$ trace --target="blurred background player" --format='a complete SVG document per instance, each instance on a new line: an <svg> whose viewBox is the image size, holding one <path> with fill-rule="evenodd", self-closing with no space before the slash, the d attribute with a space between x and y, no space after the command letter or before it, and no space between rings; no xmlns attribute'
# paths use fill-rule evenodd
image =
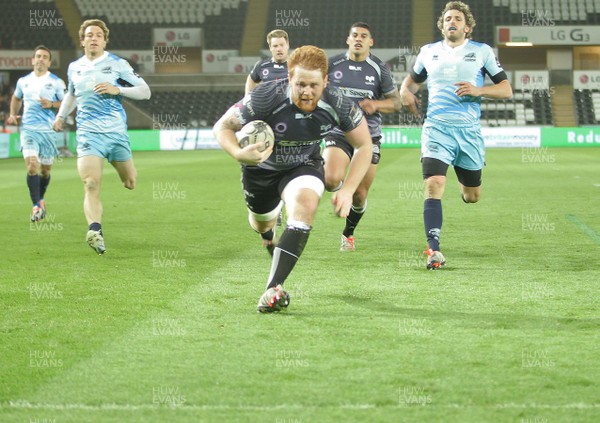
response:
<svg viewBox="0 0 600 423"><path fill-rule="evenodd" d="M428 246L425 252L428 256L427 268L433 270L441 267L446 263L439 244L442 225L442 207L441 200L445 190L447 169L450 164L454 167L460 185L461 197L465 203L476 203L480 197L482 169L485 164L485 148L480 126L480 105L481 97L504 99L512 97L512 88L502 67L501 67L490 46L470 40L476 23L468 5L459 1L446 3L437 24L445 39L422 47L411 72L404 80L400 91L403 105L418 116L416 93L420 84L427 80L429 104L422 134L422 170L425 183L424 224ZM486 73L491 77L493 85L483 86Z"/></svg>
<svg viewBox="0 0 600 423"><path fill-rule="evenodd" d="M99 254L106 252L102 229L102 204L100 200L100 190L104 158L113 165L125 187L129 189L135 188L137 174L134 166L127 132L126 115L121 102L123 96L133 99L141 100L150 98L150 89L144 80L135 73L127 61L105 51L109 38L109 30L103 21L96 19L84 21L79 30L79 37L85 55L70 64L68 70L68 90L54 123L54 129L60 132L63 128L64 120L76 105L78 170L85 187L84 211L89 228L86 238L89 246Z"/></svg>
<svg viewBox="0 0 600 423"><path fill-rule="evenodd" d="M252 91L260 82L274 81L280 79L286 79L288 75L287 61L289 48L289 38L287 32L283 30L278 29L270 32L267 36L267 41L272 57L268 59L260 60L256 63L247 78L245 88L245 95Z"/></svg>
<svg viewBox="0 0 600 423"><path fill-rule="evenodd" d="M351 210L346 219L346 224L341 237L340 251L355 251L354 231L367 208L367 195L375 177L377 166L380 160L380 148L382 135L381 128L382 122L381 113L392 113L401 109L401 103L397 86L389 69L380 59L369 52L374 43L369 25L363 22L355 22L351 27L346 42L349 47L348 52L329 58L329 80L331 84L340 88L344 95L357 103L365 113L372 141L372 153L371 166L354 194ZM325 152L324 150L326 186L329 191L335 191L342 186L354 150L340 129L336 128L325 137Z"/></svg>
<svg viewBox="0 0 600 423"><path fill-rule="evenodd" d="M50 182L52 165L58 153L56 142L57 135L52 128L56 113L61 104L66 89L65 84L59 77L48 71L52 60L51 50L40 44L34 50L32 61L33 71L24 77L19 78L10 105L10 115L5 123L17 125L20 116L19 111L24 103L21 134L21 148L27 169L27 183L31 200L33 204L31 222L37 222L44 218L46 214L45 194Z"/></svg>
<svg viewBox="0 0 600 423"><path fill-rule="evenodd" d="M334 212L341 217L347 217L352 201L352 196L368 169L371 157L368 127L360 109L336 88L327 86L327 57L324 51L314 46L304 46L295 50L289 59L289 79L277 84L261 84L242 100L230 108L214 126L215 136L222 148L242 165L242 181L251 227L265 239L273 239L272 229L284 203L286 207L287 226L272 254L272 263L265 293L261 297L258 304L258 312L278 311L289 304L289 297L281 287L298 260L307 242L324 188L323 162L320 152L320 141L333 127L340 126L355 151L344 186L333 195ZM265 120L272 128L275 135L274 150L258 151L259 143L241 149L234 134L251 120Z"/></svg>

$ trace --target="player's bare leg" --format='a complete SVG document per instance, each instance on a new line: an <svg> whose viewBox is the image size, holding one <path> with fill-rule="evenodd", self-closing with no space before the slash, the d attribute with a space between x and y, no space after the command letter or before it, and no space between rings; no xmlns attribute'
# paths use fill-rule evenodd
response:
<svg viewBox="0 0 600 423"><path fill-rule="evenodd" d="M137 180L137 171L133 163L133 159L130 159L126 161L115 161L111 162L112 165L116 170L125 188L132 190L135 188Z"/></svg>
<svg viewBox="0 0 600 423"><path fill-rule="evenodd" d="M257 216L252 213L249 213L249 225L258 233L259 233L263 241L263 245L267 250L268 253L272 256L276 245L275 234L275 230L280 214L281 207L279 207L272 213L274 217Z"/></svg>
<svg viewBox="0 0 600 423"><path fill-rule="evenodd" d="M463 185L459 183L461 191L461 197L465 203L475 203L479 201L481 196L481 186L475 187L468 187Z"/></svg>
<svg viewBox="0 0 600 423"><path fill-rule="evenodd" d="M103 168L103 158L91 155L78 158L77 165L80 177L84 185L84 212L89 228L86 239L88 243L98 254L102 254L106 251L103 236L101 225L102 215L102 204L100 200L100 191Z"/></svg>
<svg viewBox="0 0 600 423"><path fill-rule="evenodd" d="M339 189L342 185L347 172L348 167L350 163L350 159L346 153L341 148L335 147L329 147L324 150L323 155L324 161L325 183L326 191L333 192Z"/></svg>

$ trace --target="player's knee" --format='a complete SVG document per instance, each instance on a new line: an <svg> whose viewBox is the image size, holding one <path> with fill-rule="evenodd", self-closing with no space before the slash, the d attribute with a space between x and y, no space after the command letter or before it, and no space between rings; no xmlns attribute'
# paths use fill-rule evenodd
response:
<svg viewBox="0 0 600 423"><path fill-rule="evenodd" d="M91 177L84 177L83 180L84 187L87 192L98 192L99 188L99 180L95 178Z"/></svg>
<svg viewBox="0 0 600 423"><path fill-rule="evenodd" d="M33 176L38 174L38 168L37 163L33 162L31 162L27 164L27 173L29 176Z"/></svg>
<svg viewBox="0 0 600 423"><path fill-rule="evenodd" d="M444 190L445 186L445 176L435 175L428 177L425 181L425 190L427 195L431 197L431 196L435 197L440 191Z"/></svg>
<svg viewBox="0 0 600 423"><path fill-rule="evenodd" d="M477 203L480 199L481 195L480 192L465 192L462 194L463 200L466 203Z"/></svg>
<svg viewBox="0 0 600 423"><path fill-rule="evenodd" d="M50 171L51 170L42 168L41 172L41 176L45 179L49 178L50 176Z"/></svg>
<svg viewBox="0 0 600 423"><path fill-rule="evenodd" d="M130 190L136 189L135 188L136 184L136 180L134 179L126 179L123 183L124 187Z"/></svg>
<svg viewBox="0 0 600 423"><path fill-rule="evenodd" d="M330 192L334 192L340 189L343 184L343 180L344 176L343 172L339 171L333 167L329 167L331 168L325 167L325 186L326 190Z"/></svg>
<svg viewBox="0 0 600 423"><path fill-rule="evenodd" d="M327 191L330 192L334 192L338 190L342 187L344 181L340 178L336 178L326 177L325 180L325 186Z"/></svg>
<svg viewBox="0 0 600 423"><path fill-rule="evenodd" d="M252 215L249 215L249 223L253 230L258 233L264 233L273 228L276 222L276 218L270 221L259 221L255 219L254 219Z"/></svg>

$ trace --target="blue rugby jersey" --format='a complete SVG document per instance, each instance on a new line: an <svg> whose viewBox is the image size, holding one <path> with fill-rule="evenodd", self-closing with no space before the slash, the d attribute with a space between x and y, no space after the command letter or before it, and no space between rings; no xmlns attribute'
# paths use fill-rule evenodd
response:
<svg viewBox="0 0 600 423"><path fill-rule="evenodd" d="M76 118L78 131L107 133L108 132L127 132L126 114L121 103L122 95L97 94L92 90L97 83L107 82L116 86L129 87L133 86L146 85L145 80L135 73L127 61L106 51L103 55L91 61L85 56L71 63L68 69L68 92L76 97L77 103L77 111Z"/></svg>
<svg viewBox="0 0 600 423"><path fill-rule="evenodd" d="M481 97L466 96L460 97L455 94L456 87L454 84L458 82L468 82L477 87L483 86L486 73L493 77L504 72L491 47L485 44L467 40L464 44L455 48L451 48L443 41L426 45L421 48L411 73L412 79L419 83L424 82L426 78L429 92L429 99L427 113L427 119L432 119L446 123L465 124L479 123Z"/></svg>
<svg viewBox="0 0 600 423"><path fill-rule="evenodd" d="M43 76L37 77L33 71L29 74L22 77L17 81L16 88L14 92L15 97L23 101L23 109L22 124L24 129L37 132L53 132L52 125L56 116L56 110L51 108L46 109L41 106L40 97L54 102L63 100L66 89L65 83L57 76L50 72L46 72Z"/></svg>

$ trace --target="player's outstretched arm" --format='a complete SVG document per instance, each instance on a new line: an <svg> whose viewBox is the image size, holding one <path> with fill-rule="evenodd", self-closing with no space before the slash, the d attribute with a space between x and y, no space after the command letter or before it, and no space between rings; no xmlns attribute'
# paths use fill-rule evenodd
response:
<svg viewBox="0 0 600 423"><path fill-rule="evenodd" d="M258 151L260 144L252 144L240 149L235 133L240 130L243 126L234 113L234 106L227 111L217 122L213 128L214 135L220 146L232 157L239 162L248 165L253 166L257 165L266 159L271 154L272 150L268 149L262 152Z"/></svg>
<svg viewBox="0 0 600 423"><path fill-rule="evenodd" d="M419 91L420 84L414 81L411 75L409 73L403 81L401 85L400 92L401 106L409 110L413 115L419 116L418 105L418 100L415 94Z"/></svg>
<svg viewBox="0 0 600 423"><path fill-rule="evenodd" d="M346 139L350 142L354 149L354 153L349 168L347 176L341 189L333 194L332 200L334 207L334 212L339 216L344 218L348 216L352 202L353 195L369 168L372 157L372 143L371 138L366 120L363 118L357 127L350 131L345 133Z"/></svg>

